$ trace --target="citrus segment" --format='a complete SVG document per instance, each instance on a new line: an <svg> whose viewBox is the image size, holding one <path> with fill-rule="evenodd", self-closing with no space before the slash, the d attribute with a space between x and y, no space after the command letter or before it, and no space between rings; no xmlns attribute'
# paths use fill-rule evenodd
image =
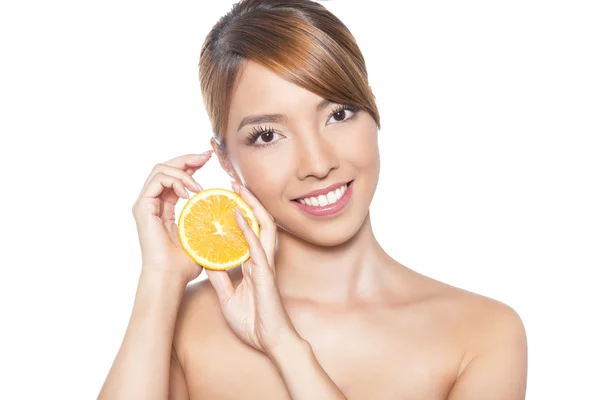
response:
<svg viewBox="0 0 600 400"><path fill-rule="evenodd" d="M236 207L240 209L249 225L258 237L259 233L259 225L251 209L237 193L223 189L207 189L196 194L185 204L180 214L178 224L178 234L183 249L195 262L206 268L216 270L225 270L239 265L249 258L249 249L242 232L235 220L234 213Z"/></svg>

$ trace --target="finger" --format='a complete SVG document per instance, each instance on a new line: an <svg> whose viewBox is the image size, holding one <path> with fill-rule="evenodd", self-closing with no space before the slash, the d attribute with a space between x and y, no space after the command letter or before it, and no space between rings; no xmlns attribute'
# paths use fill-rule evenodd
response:
<svg viewBox="0 0 600 400"><path fill-rule="evenodd" d="M179 182L174 189L180 197L189 198L186 192L186 196L183 196L181 192L177 192L177 189L182 188L184 193L185 191L184 187L193 192L197 192L202 190L199 184L188 174L183 171L165 165L157 166L153 172L152 177L147 183L140 194L142 198L142 194L148 192L148 189L152 183L159 176L166 176ZM171 199L173 204L175 203L177 199Z"/></svg>
<svg viewBox="0 0 600 400"><path fill-rule="evenodd" d="M170 193L175 196L179 196L185 198L189 197L183 186L179 180L170 176L162 174L157 174L153 180L149 183L142 193L138 197L132 208L133 214L137 221L143 215L152 215L161 218L164 213L164 202L160 197L164 192Z"/></svg>
<svg viewBox="0 0 600 400"><path fill-rule="evenodd" d="M245 279L250 279L250 273L251 259L250 259L241 264L242 277Z"/></svg>
<svg viewBox="0 0 600 400"><path fill-rule="evenodd" d="M175 207L180 198L189 199L189 195L182 181L175 179L173 183L173 191L163 191L160 196L161 201L161 207L162 211L160 216L162 221L166 224L170 224L175 223Z"/></svg>
<svg viewBox="0 0 600 400"><path fill-rule="evenodd" d="M187 172L165 164L157 164L153 169L149 177L144 186L144 189L156 175L156 174L160 173L172 176L181 180L190 191L194 192L198 192L202 190L202 188L199 183L195 181L193 177Z"/></svg>
<svg viewBox="0 0 600 400"><path fill-rule="evenodd" d="M190 154L178 157L156 165L144 184L144 188L157 172L164 172L165 166L173 168L177 170L184 171L190 176L197 170L206 164L211 157L213 151L208 151L201 154Z"/></svg>
<svg viewBox="0 0 600 400"><path fill-rule="evenodd" d="M274 256L276 241L276 226L272 217L256 197L246 188L233 181L232 186L235 192L239 194L246 203L251 207L256 218L260 226L260 241L267 256L269 267L274 270Z"/></svg>
<svg viewBox="0 0 600 400"><path fill-rule="evenodd" d="M180 197L185 198L189 198L187 193L181 180L173 176L162 173L157 173L154 177L148 184L144 190L140 193L138 202L143 199L150 199L157 198L167 189L172 189Z"/></svg>
<svg viewBox="0 0 600 400"><path fill-rule="evenodd" d="M195 170L191 168L186 168L185 171L188 175L192 176L194 174Z"/></svg>
<svg viewBox="0 0 600 400"><path fill-rule="evenodd" d="M225 304L228 300L234 294L235 290L232 283L227 271L212 270L205 268L208 278L214 288L220 303Z"/></svg>
<svg viewBox="0 0 600 400"><path fill-rule="evenodd" d="M162 209L161 218L164 222L169 222L174 221L175 215L175 207L180 197L189 199L189 195L187 193L186 188L192 192L199 192L203 190L202 188L187 171L182 171L173 167L165 165L161 165L159 172L172 176L181 180L181 183L176 183L176 187L181 190L176 193L170 192L162 192L165 194L160 196L163 201L161 205ZM180 192L185 192L187 196L180 196Z"/></svg>
<svg viewBox="0 0 600 400"><path fill-rule="evenodd" d="M211 158L213 151L209 150L199 154L189 154L177 157L165 162L164 164L183 170L187 167L189 167L197 169L201 167Z"/></svg>
<svg viewBox="0 0 600 400"><path fill-rule="evenodd" d="M242 232L249 247L251 261L247 263L248 273L252 279L263 276L265 274L273 276L272 269L269 264L267 256L259 239L251 228L240 210L236 208L235 213L235 219Z"/></svg>
<svg viewBox="0 0 600 400"><path fill-rule="evenodd" d="M200 184L194 180L191 174L186 172L170 166L165 165L159 168L159 172L165 173L165 174L173 176L181 180L185 184L188 189L194 192L198 192L203 190Z"/></svg>

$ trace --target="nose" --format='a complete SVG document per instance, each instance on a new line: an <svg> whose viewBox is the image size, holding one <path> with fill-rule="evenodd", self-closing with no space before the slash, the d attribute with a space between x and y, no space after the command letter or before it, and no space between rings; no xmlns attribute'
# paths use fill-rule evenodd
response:
<svg viewBox="0 0 600 400"><path fill-rule="evenodd" d="M300 180L305 180L311 177L322 179L328 176L331 171L339 168L339 160L335 153L334 147L322 135L318 134L305 137L298 149L300 156L298 157L299 163L297 170L297 178Z"/></svg>

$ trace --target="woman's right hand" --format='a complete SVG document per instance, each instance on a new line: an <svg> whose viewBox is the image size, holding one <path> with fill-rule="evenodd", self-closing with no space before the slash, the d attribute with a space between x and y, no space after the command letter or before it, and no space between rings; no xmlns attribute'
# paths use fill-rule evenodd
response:
<svg viewBox="0 0 600 400"><path fill-rule="evenodd" d="M210 159L212 152L208 151L202 154L194 154L178 157L163 163L157 164L153 169L132 209L136 223L142 256L142 273L151 272L157 272L181 279L185 284L198 277L203 268L196 263L184 252L179 241L175 217L175 205L180 198L189 199L186 188L192 192L198 192L202 190L199 184L192 178L192 174L199 169Z"/></svg>

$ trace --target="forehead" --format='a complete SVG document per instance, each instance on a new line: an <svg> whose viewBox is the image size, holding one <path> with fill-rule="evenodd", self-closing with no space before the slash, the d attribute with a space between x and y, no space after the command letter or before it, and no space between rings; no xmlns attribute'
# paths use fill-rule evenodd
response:
<svg viewBox="0 0 600 400"><path fill-rule="evenodd" d="M230 107L229 122L234 123L238 122L247 115L265 113L286 113L286 110L297 112L299 107L313 109L323 99L319 96L282 78L270 70L253 61L248 61L240 74L240 78L233 92Z"/></svg>

